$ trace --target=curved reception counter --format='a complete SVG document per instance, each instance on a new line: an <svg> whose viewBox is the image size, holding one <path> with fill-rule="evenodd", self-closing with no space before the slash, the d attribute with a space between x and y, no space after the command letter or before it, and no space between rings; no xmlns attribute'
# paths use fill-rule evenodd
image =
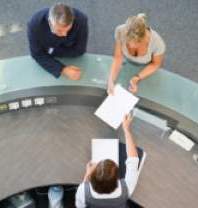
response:
<svg viewBox="0 0 198 208"><path fill-rule="evenodd" d="M0 140L0 167L1 171L0 178L1 187L0 192L0 201L14 194L36 187L44 186L52 184L77 184L81 182L83 175L86 162L90 160L91 150L91 138L97 137L108 138L113 138L118 137L119 132L112 129L102 122L94 117L93 112L99 106L106 96L106 88L109 71L112 61L112 57L103 55L90 54L86 54L78 58L72 59L61 59L62 62L68 65L74 63L82 69L82 78L78 81L72 81L65 78L66 77L55 78L40 67L30 56L18 57L0 61L0 123L1 127ZM198 84L163 69L160 69L157 73L140 83L139 90L137 96L141 98L136 108L146 111L151 114L167 120L167 126L174 130L176 129L189 137L196 143L198 143L198 112L196 109L198 98ZM118 81L123 87L127 88L131 76L139 71L141 66L135 66L128 63L124 63ZM58 132L55 127L59 124ZM120 142L125 142L122 138ZM33 123L31 119L35 119Z"/></svg>
<svg viewBox="0 0 198 208"><path fill-rule="evenodd" d="M100 98L106 96L106 85L110 67L112 62L112 57L101 55L87 54L79 58L71 59L62 59L62 63L70 64L74 63L83 69L82 78L80 81L75 81L67 80L63 77L57 79L48 73L47 73L29 56L14 58L0 61L0 112L5 112L9 110L9 106L6 105L12 102L19 101L19 109L23 108L21 105L21 100L31 98L36 98L40 96L46 97L51 96L53 97L45 100L45 104L59 104L63 102L70 103L80 103L90 104L83 99L84 95L87 96L94 97L93 102L97 103ZM139 107L153 112L174 122L171 123L173 127L181 130L188 134L196 141L198 133L197 125L198 121L198 112L195 107L198 99L198 84L173 73L160 69L157 73L142 82L139 89L138 96L142 98L139 104ZM137 73L140 67L132 65L129 63L124 63L118 83L127 88L130 79L132 75ZM62 95L77 95L81 97L73 96L73 99L61 99ZM31 107L36 106L34 102Z"/></svg>

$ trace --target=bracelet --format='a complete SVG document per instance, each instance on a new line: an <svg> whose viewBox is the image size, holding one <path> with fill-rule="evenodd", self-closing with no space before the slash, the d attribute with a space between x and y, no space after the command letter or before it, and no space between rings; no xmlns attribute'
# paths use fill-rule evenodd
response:
<svg viewBox="0 0 198 208"><path fill-rule="evenodd" d="M139 74L136 74L135 77L138 77L139 81L141 81L141 78Z"/></svg>

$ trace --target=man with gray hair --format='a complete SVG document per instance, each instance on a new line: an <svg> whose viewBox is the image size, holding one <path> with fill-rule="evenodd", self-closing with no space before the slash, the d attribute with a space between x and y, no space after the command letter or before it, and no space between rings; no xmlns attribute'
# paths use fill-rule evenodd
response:
<svg viewBox="0 0 198 208"><path fill-rule="evenodd" d="M87 16L78 10L70 7L62 3L58 3L50 8L43 9L35 14L28 23L28 37L31 56L35 59L38 64L40 65L47 71L53 75L57 78L62 75L67 77L72 80L76 80L80 79L81 71L78 67L74 65L70 65L66 66L54 57L77 57L85 53L86 51L88 35L88 23Z"/></svg>

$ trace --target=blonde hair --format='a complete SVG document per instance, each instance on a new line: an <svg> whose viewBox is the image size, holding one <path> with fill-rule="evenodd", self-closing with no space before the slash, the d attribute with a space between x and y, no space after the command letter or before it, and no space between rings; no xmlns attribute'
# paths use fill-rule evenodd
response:
<svg viewBox="0 0 198 208"><path fill-rule="evenodd" d="M146 29L148 28L147 19L146 15L144 13L140 13L136 16L130 16L127 20L125 24L126 24L125 38L127 42L132 41L130 40L139 41L144 37L146 33Z"/></svg>

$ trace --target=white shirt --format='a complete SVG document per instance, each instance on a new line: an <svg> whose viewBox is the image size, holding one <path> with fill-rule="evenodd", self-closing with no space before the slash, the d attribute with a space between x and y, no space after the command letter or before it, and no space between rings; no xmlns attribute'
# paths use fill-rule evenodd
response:
<svg viewBox="0 0 198 208"><path fill-rule="evenodd" d="M126 58L128 58L130 61L135 62L141 64L146 64L151 62L153 54L154 55L161 55L165 53L166 47L166 46L163 40L159 34L157 32L150 28L151 36L147 51L147 52L145 55L141 56L133 56L129 53L124 35L126 27L126 25L124 24L116 27L115 32L115 40L121 42L122 52Z"/></svg>
<svg viewBox="0 0 198 208"><path fill-rule="evenodd" d="M134 190L137 183L138 175L138 168L139 158L137 157L128 157L126 161L126 168L125 179L124 177L127 186L129 197L131 196ZM108 194L100 194L94 191L91 185L90 183L90 190L93 197L98 199L111 198L116 198L120 196L121 194L121 184L119 179L118 184L118 186L112 193ZM85 198L84 182L79 185L79 186L76 193L76 198L75 203L77 208L84 208L86 207Z"/></svg>

